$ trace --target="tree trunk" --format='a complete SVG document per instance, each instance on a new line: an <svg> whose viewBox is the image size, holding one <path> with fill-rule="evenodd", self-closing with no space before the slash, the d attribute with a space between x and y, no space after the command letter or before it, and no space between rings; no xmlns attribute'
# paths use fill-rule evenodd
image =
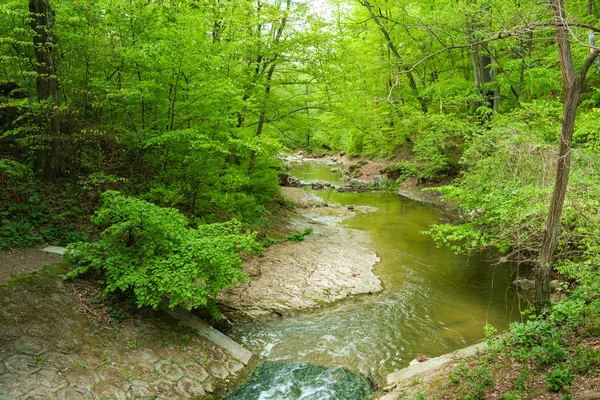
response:
<svg viewBox="0 0 600 400"><path fill-rule="evenodd" d="M38 101L42 102L51 99L54 107L50 110L50 128L48 134L49 138L48 143L44 143L44 147L36 152L35 168L43 177L53 179L57 177L59 173L60 141L60 123L57 113L57 109L60 104L58 75L57 71L56 38L54 32L54 14L48 0L28 0L30 14L37 74L36 83Z"/></svg>
<svg viewBox="0 0 600 400"><path fill-rule="evenodd" d="M256 133L256 137L260 137L262 135L264 126L266 122L267 102L271 91L272 79L277 65L276 61L280 54L278 53L270 60L271 64L266 75L265 94L264 103L260 112ZM275 33L273 41L273 45L277 45L280 41L287 23L288 18L291 5L291 0L286 0L286 6L280 24ZM251 152L250 159L249 170L251 173L254 169L257 154L255 148Z"/></svg>
<svg viewBox="0 0 600 400"><path fill-rule="evenodd" d="M579 97L587 71L594 62L598 55L598 50L594 49L585 62L578 76L574 68L570 45L570 35L563 8L562 0L551 0L551 6L553 11L558 49L565 93L565 102L562 119L556 178L554 188L546 221L539 260L536 270L536 311L538 315L550 300L550 276L552 271L554 255L557 247L560 232L561 216L566 195L569 176L571 159L571 145Z"/></svg>
<svg viewBox="0 0 600 400"><path fill-rule="evenodd" d="M373 11L369 1L365 0L360 3L368 10L373 21L377 24L384 36L387 42L388 46L394 55L398 64L405 70L407 75L410 87L416 99L417 99L424 114L428 114L428 109L427 105L425 101L420 95L413 76L410 70L404 63L401 57L391 39L387 30Z"/></svg>
<svg viewBox="0 0 600 400"><path fill-rule="evenodd" d="M470 46L470 54L473 72L474 86L479 93L481 93L481 74L480 74L477 46ZM466 33L467 41L470 45L473 43L470 24L471 23L467 22L466 27Z"/></svg>

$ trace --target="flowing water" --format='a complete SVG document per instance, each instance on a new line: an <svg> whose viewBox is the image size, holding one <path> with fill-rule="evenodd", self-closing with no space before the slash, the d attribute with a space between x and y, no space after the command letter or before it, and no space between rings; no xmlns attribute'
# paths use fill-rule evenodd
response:
<svg viewBox="0 0 600 400"><path fill-rule="evenodd" d="M422 204L392 193L340 193L330 190L315 193L328 201L349 205L366 205L378 207L378 211L359 215L343 224L348 227L368 231L372 236L377 253L382 260L373 269L383 282L384 291L378 294L354 297L316 311L269 321L255 322L236 326L229 334L261 357L285 369L285 363L308 363L331 367L342 367L355 372L381 377L405 366L418 355L433 357L476 343L484 337L484 325L489 324L501 330L519 316L516 294L511 287L511 265L493 263L492 257L481 254L458 256L443 248L437 248L431 238L422 234L432 224L441 222L445 218L437 208ZM321 179L338 183L339 176L332 175L328 167L305 163L292 170L292 174L306 181ZM230 397L234 399L256 398L291 399L309 398L320 399L356 398L339 392L330 396L304 397L287 392L279 397ZM316 380L315 375L304 384L314 389L310 382Z"/></svg>

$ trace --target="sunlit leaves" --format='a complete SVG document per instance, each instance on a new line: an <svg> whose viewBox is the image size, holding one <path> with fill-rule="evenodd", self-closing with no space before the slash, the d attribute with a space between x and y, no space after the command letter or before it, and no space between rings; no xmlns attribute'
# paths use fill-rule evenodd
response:
<svg viewBox="0 0 600 400"><path fill-rule="evenodd" d="M162 208L136 198L124 196L117 192L105 192L103 206L91 221L104 228L100 241L93 243L80 243L72 245L67 258L77 266L67 277L73 277L92 271L104 273L106 285L105 293L120 291L133 291L138 305L156 308L164 298L168 299L170 308L181 305L189 309L203 306L214 307L214 299L220 290L245 279L242 269L241 253L259 249L254 240L255 234L243 231L240 223L234 220L225 223L201 225L194 229L190 227L188 219L174 209Z"/></svg>

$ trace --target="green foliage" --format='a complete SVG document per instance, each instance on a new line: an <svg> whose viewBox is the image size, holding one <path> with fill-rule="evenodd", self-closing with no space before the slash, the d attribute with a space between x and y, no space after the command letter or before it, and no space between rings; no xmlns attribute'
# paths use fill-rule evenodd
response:
<svg viewBox="0 0 600 400"><path fill-rule="evenodd" d="M572 372L576 374L581 374L594 375L600 366L600 351L590 348L583 344L579 344L572 350L573 354L569 361L569 367Z"/></svg>
<svg viewBox="0 0 600 400"><path fill-rule="evenodd" d="M414 141L413 153L416 155L416 160L422 164L420 170L419 177L426 179L433 179L449 175L457 172L458 162L462 154L463 143L470 140L477 131L476 127L470 122L456 115L444 114L433 115L423 120L424 124Z"/></svg>
<svg viewBox="0 0 600 400"><path fill-rule="evenodd" d="M566 391L574 383L575 375L564 366L559 366L544 376L548 389L552 391L557 392L562 390Z"/></svg>
<svg viewBox="0 0 600 400"><path fill-rule="evenodd" d="M503 394L500 396L500 399L505 400L522 400L523 398L522 396L517 393L512 392L508 392Z"/></svg>
<svg viewBox="0 0 600 400"><path fill-rule="evenodd" d="M574 291L570 296L553 305L546 316L513 323L503 335L490 341L490 350L478 359L476 368L470 369L464 363L459 365L455 371L449 375L450 382L468 387L482 387L490 384L488 375L477 372L501 357L509 362L512 368L515 363L521 367L520 374L512 385L512 392L505 393L502 398L521 398L527 396L527 388L533 377L543 371L547 371L544 375L548 390L555 391L567 391L574 381L577 374L595 374L600 366L600 352L580 342L580 335L585 334L587 325L595 322L586 319L582 316L596 310L585 307L581 308L573 307L573 303L580 304L580 292Z"/></svg>
<svg viewBox="0 0 600 400"><path fill-rule="evenodd" d="M65 194L56 194L53 185L46 187L38 185L31 169L27 166L11 159L0 159L0 222L0 250L13 247L19 247L35 245L43 241L58 245L65 245L74 241L87 239L87 234L83 232L76 232L79 218L79 208L75 206L73 200L64 200ZM57 211L55 207L57 202L63 210Z"/></svg>
<svg viewBox="0 0 600 400"><path fill-rule="evenodd" d="M133 291L139 307L146 306L157 307L163 298L168 298L170 308L180 304L188 309L205 306L215 313L214 299L220 290L246 279L242 271L240 252L249 252L259 248L255 240L255 234L242 231L240 223L234 220L225 223L200 225L196 229L190 228L188 219L174 209L162 208L139 199L124 196L114 191L108 191L103 196L105 202L91 221L104 228L100 241L92 243L79 243L71 245L67 260L77 267L65 277L72 278L91 271L103 273L106 286L104 293Z"/></svg>
<svg viewBox="0 0 600 400"><path fill-rule="evenodd" d="M459 391L464 399L477 400L485 398L486 391L495 385L491 371L487 365L482 365L470 370L466 363L460 363L449 376L450 382L456 385L460 385Z"/></svg>
<svg viewBox="0 0 600 400"><path fill-rule="evenodd" d="M12 247L25 246L40 242L43 238L34 231L33 223L43 218L43 214L40 209L30 210L30 208L36 208L40 201L32 184L32 171L26 166L10 159L0 159L0 218L2 223L0 230L0 250Z"/></svg>
<svg viewBox="0 0 600 400"><path fill-rule="evenodd" d="M296 242L300 242L304 241L305 237L313 232L313 228L307 228L302 232L297 232L286 236L286 240L289 241Z"/></svg>
<svg viewBox="0 0 600 400"><path fill-rule="evenodd" d="M125 321L129 318L129 314L127 312L123 311L118 308L113 306L109 306L107 310L108 315L112 318L118 323L121 323Z"/></svg>

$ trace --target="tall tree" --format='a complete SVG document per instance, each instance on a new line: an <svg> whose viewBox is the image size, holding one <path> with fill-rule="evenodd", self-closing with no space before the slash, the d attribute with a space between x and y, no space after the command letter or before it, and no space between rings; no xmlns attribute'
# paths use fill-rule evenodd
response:
<svg viewBox="0 0 600 400"><path fill-rule="evenodd" d="M45 104L50 120L49 128L45 134L46 140L36 154L35 166L37 171L47 178L56 178L59 173L60 139L60 122L57 109L60 104L58 70L54 16L54 12L50 5L48 0L29 0L29 6L36 64L36 84L38 101Z"/></svg>
<svg viewBox="0 0 600 400"><path fill-rule="evenodd" d="M411 89L413 94L418 101L424 114L428 114L428 107L426 102L420 94L411 70L404 61L393 42L388 31L377 16L368 0L359 0L362 5L368 10L371 17L383 34L390 50L394 56L398 64L405 72Z"/></svg>
<svg viewBox="0 0 600 400"><path fill-rule="evenodd" d="M557 169L554 187L545 226L541 249L536 274L536 309L538 313L550 300L550 275L552 270L554 254L556 250L559 237L562 211L566 197L571 163L571 149L577 109L579 104L579 98L587 72L600 53L600 49L594 47L578 73L575 69L571 49L570 30L562 0L552 0L550 4L553 13L560 63L565 95L561 127L559 148L557 160Z"/></svg>

